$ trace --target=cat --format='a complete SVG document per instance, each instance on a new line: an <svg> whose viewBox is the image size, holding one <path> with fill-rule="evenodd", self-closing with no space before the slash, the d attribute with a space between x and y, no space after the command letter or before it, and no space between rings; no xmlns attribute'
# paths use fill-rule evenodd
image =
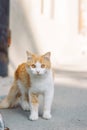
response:
<svg viewBox="0 0 87 130"><path fill-rule="evenodd" d="M54 93L54 87L53 74L51 66L51 62L50 58L51 54L52 53L48 52L43 55L38 56L38 55L32 53L27 51L27 61L18 66L17 70L15 72L14 76L14 80L9 92L6 98L2 100L0 104L0 108L9 108L17 106L19 103L23 110L30 110L30 114L29 119L32 120L37 120L38 118L38 105L39 107L38 97L40 94L43 95L44 100L43 117L45 119L50 119L52 115L51 114L51 109Z"/></svg>

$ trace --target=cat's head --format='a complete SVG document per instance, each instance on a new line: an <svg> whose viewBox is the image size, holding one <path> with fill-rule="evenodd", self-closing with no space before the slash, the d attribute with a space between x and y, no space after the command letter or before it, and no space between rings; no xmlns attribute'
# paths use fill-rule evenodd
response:
<svg viewBox="0 0 87 130"><path fill-rule="evenodd" d="M48 52L43 55L39 56L35 54L33 54L27 51L27 62L26 67L28 72L35 75L44 75L45 74L50 70L51 66L50 57L51 54L52 53Z"/></svg>

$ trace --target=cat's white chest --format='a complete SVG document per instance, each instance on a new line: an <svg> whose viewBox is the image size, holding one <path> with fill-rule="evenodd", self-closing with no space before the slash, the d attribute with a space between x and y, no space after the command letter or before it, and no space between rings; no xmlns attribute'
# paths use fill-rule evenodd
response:
<svg viewBox="0 0 87 130"><path fill-rule="evenodd" d="M39 77L39 76L36 78L32 78L31 82L31 86L30 91L36 93L43 93L53 87L53 80L51 75L46 76L48 77Z"/></svg>

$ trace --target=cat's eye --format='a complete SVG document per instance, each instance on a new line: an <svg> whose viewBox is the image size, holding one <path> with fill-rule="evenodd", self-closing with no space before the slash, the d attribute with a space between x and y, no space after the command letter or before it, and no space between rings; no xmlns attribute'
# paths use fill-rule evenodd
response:
<svg viewBox="0 0 87 130"><path fill-rule="evenodd" d="M43 64L42 63L41 68L45 68L45 64Z"/></svg>
<svg viewBox="0 0 87 130"><path fill-rule="evenodd" d="M34 64L31 65L32 68L36 68L36 65Z"/></svg>

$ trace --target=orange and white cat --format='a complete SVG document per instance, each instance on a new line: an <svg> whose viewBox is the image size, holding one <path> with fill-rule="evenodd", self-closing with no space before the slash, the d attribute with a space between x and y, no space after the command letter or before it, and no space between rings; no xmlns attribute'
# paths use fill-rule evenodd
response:
<svg viewBox="0 0 87 130"><path fill-rule="evenodd" d="M43 118L48 119L52 118L51 117L51 107L53 99L54 91L53 75L51 67L50 54L50 52L47 53L43 55L39 56L35 54L33 54L27 51L27 62L22 64L18 66L17 70L15 72L14 77L14 81L10 90L6 98L2 100L0 104L0 108L10 108L16 106L18 104L20 104L23 109L26 110L30 110L30 114L29 119L32 120L37 120L38 118L38 105L39 105L38 101L38 97L41 93L43 95L44 99L43 117Z"/></svg>

